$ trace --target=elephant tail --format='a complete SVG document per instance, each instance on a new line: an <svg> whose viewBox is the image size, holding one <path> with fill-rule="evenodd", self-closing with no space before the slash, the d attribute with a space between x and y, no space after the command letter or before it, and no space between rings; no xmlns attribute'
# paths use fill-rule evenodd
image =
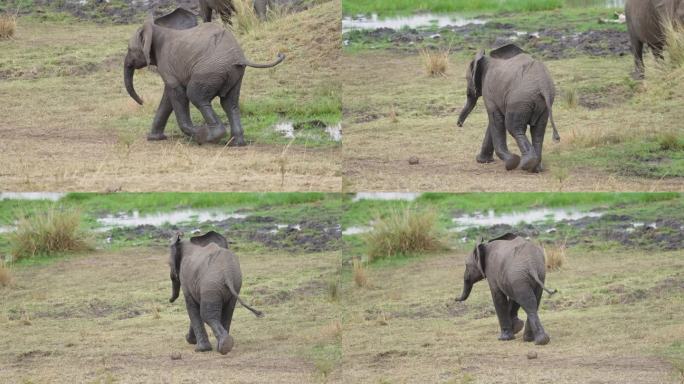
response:
<svg viewBox="0 0 684 384"><path fill-rule="evenodd" d="M531 271L531 275L532 277L542 288L545 291L551 296L556 293L557 293L557 289L550 290L546 288L544 284L539 277L536 271L537 270L532 269Z"/></svg>
<svg viewBox="0 0 684 384"><path fill-rule="evenodd" d="M549 117L553 130L553 138L554 142L560 142L561 139L557 129L553 115L553 111L552 107L553 101L553 96L546 91L542 91L541 94L545 101L547 109L549 113Z"/></svg>
<svg viewBox="0 0 684 384"><path fill-rule="evenodd" d="M278 53L277 58L275 61L267 64L262 64L254 63L246 59L244 61L243 65L255 68L270 68L274 67L279 64L285 59L285 55L281 53Z"/></svg>
<svg viewBox="0 0 684 384"><path fill-rule="evenodd" d="M231 294L235 296L237 300L242 306L246 308L253 313L256 317L260 318L264 317L264 316L263 312L257 310L251 307L244 302L243 302L234 288L231 281L227 280L225 284L231 293Z"/></svg>

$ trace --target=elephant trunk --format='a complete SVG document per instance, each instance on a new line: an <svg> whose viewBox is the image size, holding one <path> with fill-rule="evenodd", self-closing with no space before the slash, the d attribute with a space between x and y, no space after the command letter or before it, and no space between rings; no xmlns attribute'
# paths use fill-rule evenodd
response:
<svg viewBox="0 0 684 384"><path fill-rule="evenodd" d="M124 81L125 87L128 93L138 104L143 105L143 102L136 92L133 85L133 80L135 69L135 67L131 65L124 65Z"/></svg>
<svg viewBox="0 0 684 384"><path fill-rule="evenodd" d="M459 298L455 301L465 301L469 296L473 286L474 285L470 283L466 280L464 283L463 291L460 298Z"/></svg>
<svg viewBox="0 0 684 384"><path fill-rule="evenodd" d="M169 301L172 303L179 297L181 284L179 279L172 276L171 278L172 282L172 295Z"/></svg>
<svg viewBox="0 0 684 384"><path fill-rule="evenodd" d="M460 113L457 125L460 127L462 127L465 121L474 108L477 102L477 98L468 96L466 104Z"/></svg>

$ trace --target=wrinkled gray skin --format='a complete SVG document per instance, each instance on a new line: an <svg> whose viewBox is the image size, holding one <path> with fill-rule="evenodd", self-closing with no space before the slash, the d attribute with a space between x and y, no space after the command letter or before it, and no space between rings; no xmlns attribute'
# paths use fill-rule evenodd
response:
<svg viewBox="0 0 684 384"><path fill-rule="evenodd" d="M232 349L234 343L233 338L229 335L232 318L236 303L239 302L258 317L263 317L262 313L245 304L239 296L242 282L242 277L238 258L228 248L228 243L225 238L216 232L211 231L201 236L192 237L188 240L182 240L180 233L172 239L169 263L171 271L172 291L170 302L174 302L178 297L182 288L190 321L190 328L186 337L188 343L195 344L198 352L210 351L212 347L203 323L209 324L217 340L217 351L224 355Z"/></svg>
<svg viewBox="0 0 684 384"><path fill-rule="evenodd" d="M201 18L205 22L212 22L212 14L215 10L223 22L230 24L232 24L231 17L237 12L233 4L232 0L199 0L199 9Z"/></svg>
<svg viewBox="0 0 684 384"><path fill-rule="evenodd" d="M151 131L148 135L148 140L165 140L164 130L170 114L174 111L179 127L183 133L194 138L198 143L217 142L226 135L226 128L212 108L211 101L216 97L220 97L221 105L229 119L231 131L230 146L245 146L239 107L240 86L246 67L265 68L273 67L284 60L284 55L279 54L277 60L269 64L255 64L246 59L239 45L231 32L213 23L198 25L194 14L179 7L169 14L153 20L149 18L129 41L128 51L124 61L124 84L129 95L139 104L143 103L133 87L134 70L155 64L165 84L164 93L154 118ZM195 127L192 123L189 107L190 102L200 110L207 126Z"/></svg>
<svg viewBox="0 0 684 384"><path fill-rule="evenodd" d="M510 44L492 51L487 57L482 50L469 65L466 75L467 83L467 101L459 117L458 126L461 127L474 108L480 96L483 96L489 119L489 123L480 154L475 159L480 163L493 162L494 151L504 162L507 170L515 169L520 165L522 169L532 172L541 172L542 149L547 123L550 118L553 127L554 141L560 141L553 117L552 108L555 96L555 87L550 75L544 64L534 59L517 46ZM506 131L512 135L520 148L522 158L509 152L506 140ZM529 124L533 143L528 140L526 133Z"/></svg>
<svg viewBox="0 0 684 384"><path fill-rule="evenodd" d="M489 284L493 301L501 330L500 340L511 340L515 338L515 334L524 329L523 341L533 341L538 345L545 345L551 340L543 328L538 315L538 310L544 289L551 295L556 292L548 290L544 287L545 274L545 263L543 250L539 247L524 239L513 234L509 233L485 243L481 241L475 248L471 255L467 256L463 291L461 297L456 301L466 301L475 283L486 278ZM527 320L524 324L518 317L518 311L521 306L527 314Z"/></svg>
<svg viewBox="0 0 684 384"><path fill-rule="evenodd" d="M663 28L666 22L677 22L684 25L684 0L628 0L625 5L625 10L626 20L630 37L631 47L635 62L635 70L632 76L636 79L643 79L644 75L643 50L645 45L649 47L656 58L662 61L663 57L663 50L665 46L665 36Z"/></svg>

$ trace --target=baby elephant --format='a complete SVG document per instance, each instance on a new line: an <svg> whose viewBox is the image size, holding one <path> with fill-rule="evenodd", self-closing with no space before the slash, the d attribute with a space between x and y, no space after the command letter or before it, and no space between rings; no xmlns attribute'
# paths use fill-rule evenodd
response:
<svg viewBox="0 0 684 384"><path fill-rule="evenodd" d="M148 19L129 41L128 51L124 61L124 84L129 95L138 103L143 104L133 85L134 70L151 65L156 65L165 85L164 93L154 119L148 140L165 140L164 130L170 114L174 111L180 128L183 133L194 138L198 143L217 142L226 135L226 129L210 104L214 98L219 97L223 108L230 121L231 135L230 145L239 146L245 145L239 107L240 88L246 67L265 68L273 67L285 59L282 54L271 64L255 64L246 59L237 41L231 32L213 23L198 24L194 14L180 7L169 14L153 20ZM189 101L199 109L208 127L194 127L190 116Z"/></svg>
<svg viewBox="0 0 684 384"><path fill-rule="evenodd" d="M225 238L213 230L201 236L192 237L188 240L181 240L181 235L177 234L172 240L169 264L171 269L172 295L169 302L174 302L178 297L182 286L187 310L191 323L186 339L188 343L197 345L195 351L202 352L212 350L204 324L209 325L217 339L217 351L224 355L232 349L234 342L229 333L234 309L237 302L252 312L258 317L263 317L263 313L252 308L243 302L239 296L242 283L242 277L238 258L228 248L228 244Z"/></svg>
<svg viewBox="0 0 684 384"><path fill-rule="evenodd" d="M534 341L539 345L546 345L550 340L543 327L537 314L543 290L547 291L551 296L554 292L544 288L545 272L545 260L543 250L529 241L510 233L508 233L486 243L481 241L466 259L466 268L464 276L464 287L461 297L456 301L464 301L468 298L474 283L487 278L501 330L500 340L511 340L515 338L515 334L523 330L523 323L518 317L518 311L521 306L527 314L527 320L524 324L525 330L523 336L523 341Z"/></svg>
<svg viewBox="0 0 684 384"><path fill-rule="evenodd" d="M488 58L483 51L479 52L467 70L467 101L459 117L458 126L461 127L474 108L480 96L484 97L489 122L480 154L476 157L479 163L488 163L493 161L493 152L503 161L507 170L515 169L520 165L522 169L532 172L541 172L542 147L548 120L550 119L554 130L554 141L560 141L552 113L552 107L555 96L555 87L550 75L543 63L535 60L514 44L508 44L491 52ZM506 140L506 131L514 137L521 151L522 158L509 152ZM529 124L533 143L527 139L526 132Z"/></svg>

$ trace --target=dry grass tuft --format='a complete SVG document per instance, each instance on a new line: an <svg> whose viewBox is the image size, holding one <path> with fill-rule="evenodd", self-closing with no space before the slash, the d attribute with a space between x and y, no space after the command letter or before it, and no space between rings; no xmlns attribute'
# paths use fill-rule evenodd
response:
<svg viewBox="0 0 684 384"><path fill-rule="evenodd" d="M426 71L428 75L433 77L440 76L445 76L448 68L448 62L450 50L446 49L437 51L431 51L427 49L422 49L420 53L423 60L424 66Z"/></svg>
<svg viewBox="0 0 684 384"><path fill-rule="evenodd" d="M665 35L665 41L666 45L665 52L667 57L665 63L671 69L678 69L684 67L684 25L678 22L667 21L664 27Z"/></svg>
<svg viewBox="0 0 684 384"><path fill-rule="evenodd" d="M44 212L35 214L19 219L16 231L9 235L10 251L14 261L24 258L29 258L38 255L52 255L62 252L76 252L90 249L86 234L80 230L81 216L80 211L64 211L53 207Z"/></svg>
<svg viewBox="0 0 684 384"><path fill-rule="evenodd" d="M232 18L232 30L237 34L245 34L255 29L261 22L253 7L253 0L234 0L233 2L237 13Z"/></svg>
<svg viewBox="0 0 684 384"><path fill-rule="evenodd" d="M579 98L577 89L573 87L566 89L563 93L563 98L565 106L570 109L574 109L577 107Z"/></svg>
<svg viewBox="0 0 684 384"><path fill-rule="evenodd" d="M16 16L7 14L2 14L0 17L0 39L9 39L13 37L15 33L16 29Z"/></svg>
<svg viewBox="0 0 684 384"><path fill-rule="evenodd" d="M684 151L684 140L679 136L673 132L668 132L661 135L659 139L659 146L661 150L666 151Z"/></svg>
<svg viewBox="0 0 684 384"><path fill-rule="evenodd" d="M376 220L371 231L364 236L368 255L369 261L381 258L391 257L399 255L409 255L442 249L443 245L437 226L437 213L431 209L425 209L419 210L408 206L403 208L394 209L385 216Z"/></svg>
<svg viewBox="0 0 684 384"><path fill-rule="evenodd" d="M395 105L392 105L389 112L388 117L391 123L395 124L399 122L398 118L398 114Z"/></svg>
<svg viewBox="0 0 684 384"><path fill-rule="evenodd" d="M328 292L330 300L334 302L339 300L339 280L335 278L332 279L328 280Z"/></svg>
<svg viewBox="0 0 684 384"><path fill-rule="evenodd" d="M358 287L366 287L368 284L368 280L365 267L362 262L357 258L352 259L353 274L353 278L355 283Z"/></svg>
<svg viewBox="0 0 684 384"><path fill-rule="evenodd" d="M549 248L543 247L545 255L546 265L546 271L556 271L562 268L566 260L566 248L567 238L558 242L552 247Z"/></svg>
<svg viewBox="0 0 684 384"><path fill-rule="evenodd" d="M6 264L5 262L0 261L0 286L4 287L9 286L12 284L13 278L12 280L12 275L10 269Z"/></svg>

